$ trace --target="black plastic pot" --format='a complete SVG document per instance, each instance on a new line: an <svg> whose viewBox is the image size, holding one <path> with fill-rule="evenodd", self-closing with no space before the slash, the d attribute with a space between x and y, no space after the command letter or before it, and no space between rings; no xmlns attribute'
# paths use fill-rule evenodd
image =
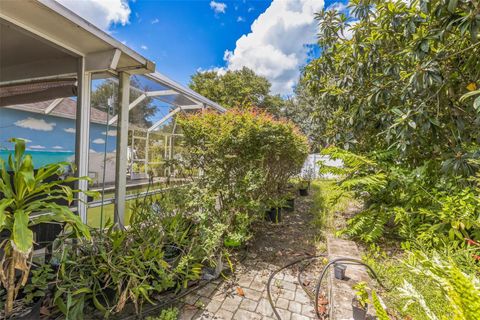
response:
<svg viewBox="0 0 480 320"><path fill-rule="evenodd" d="M265 219L268 221L275 223L278 223L282 221L282 208L271 208L270 210L266 211L265 215Z"/></svg>
<svg viewBox="0 0 480 320"><path fill-rule="evenodd" d="M12 319L25 320L36 320L40 319L41 313L40 315L40 310L43 303L43 298L42 298L38 300L38 301L31 305L31 309L22 314L18 316L13 317Z"/></svg>
<svg viewBox="0 0 480 320"><path fill-rule="evenodd" d="M282 209L286 211L286 212L290 212L294 211L295 201L295 199L293 198L291 199L287 199L286 202L285 206Z"/></svg>
<svg viewBox="0 0 480 320"><path fill-rule="evenodd" d="M368 304L363 308L361 307L359 302L355 299L357 298L353 298L352 303L352 315L354 320L365 320L366 318L368 308Z"/></svg>
<svg viewBox="0 0 480 320"><path fill-rule="evenodd" d="M334 267L334 274L336 279L343 280L345 279L345 273L347 266L343 264L335 264Z"/></svg>
<svg viewBox="0 0 480 320"><path fill-rule="evenodd" d="M299 191L300 196L307 196L309 195L308 188L300 188Z"/></svg>
<svg viewBox="0 0 480 320"><path fill-rule="evenodd" d="M172 264L176 261L181 254L182 253L180 249L176 246L172 244L167 244L169 245L165 245L165 248L164 259L167 263Z"/></svg>
<svg viewBox="0 0 480 320"><path fill-rule="evenodd" d="M59 236L63 229L63 225L58 223L42 223L31 227L35 237L35 241L34 248L36 250L41 249L48 246L52 244L55 239Z"/></svg>

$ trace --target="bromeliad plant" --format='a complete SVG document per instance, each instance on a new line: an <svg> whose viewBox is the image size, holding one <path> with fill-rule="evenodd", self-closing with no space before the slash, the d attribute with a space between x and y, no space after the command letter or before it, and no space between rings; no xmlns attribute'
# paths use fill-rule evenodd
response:
<svg viewBox="0 0 480 320"><path fill-rule="evenodd" d="M90 238L89 230L73 212L69 209L68 205L61 205L55 202L60 201L65 201L70 204L75 200L74 196L78 191L70 188L66 183L88 178L75 178L71 177L59 181L57 177L62 174L67 163L50 164L42 167L35 171L31 155L25 155L25 141L21 139L10 139L15 145L15 153L9 155L8 165L13 174L9 174L4 160L0 159L0 232L6 231L10 236L0 243L0 247L3 251L0 260L0 281L7 291L7 297L5 305L5 317L12 312L14 301L20 288L26 284L30 270L33 245L33 233L31 228L39 223L57 222L67 224L77 238ZM22 274L18 281L15 276L17 269Z"/></svg>

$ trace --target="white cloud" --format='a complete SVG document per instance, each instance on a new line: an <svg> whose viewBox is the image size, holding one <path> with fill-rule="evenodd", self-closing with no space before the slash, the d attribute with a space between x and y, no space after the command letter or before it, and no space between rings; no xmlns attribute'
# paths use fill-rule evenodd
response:
<svg viewBox="0 0 480 320"><path fill-rule="evenodd" d="M20 120L14 123L16 126L33 130L44 131L51 131L53 130L56 123L49 123L42 119L38 119L30 117L27 118L22 120Z"/></svg>
<svg viewBox="0 0 480 320"><path fill-rule="evenodd" d="M116 136L117 132L116 130L109 130L108 133L108 137L109 136ZM105 132L102 132L103 135L106 135L107 133L108 132L103 131Z"/></svg>
<svg viewBox="0 0 480 320"><path fill-rule="evenodd" d="M329 10L335 10L339 12L347 12L347 10L348 8L346 3L338 2L336 2L332 4L326 9Z"/></svg>
<svg viewBox="0 0 480 320"><path fill-rule="evenodd" d="M245 20L242 16L238 16L237 18L237 22L244 22Z"/></svg>
<svg viewBox="0 0 480 320"><path fill-rule="evenodd" d="M93 140L92 143L97 144L105 144L105 140L100 138L96 138L98 139Z"/></svg>
<svg viewBox="0 0 480 320"><path fill-rule="evenodd" d="M33 145L28 147L31 149L45 149L45 146L39 145Z"/></svg>
<svg viewBox="0 0 480 320"><path fill-rule="evenodd" d="M353 29L355 25L360 21L358 20L354 20L356 21L349 22L349 27L346 28L343 33L343 37L347 39L351 39L353 37L354 29Z"/></svg>
<svg viewBox="0 0 480 320"><path fill-rule="evenodd" d="M316 43L317 25L313 15L324 7L324 0L273 0L270 6L253 22L250 33L242 36L237 40L235 49L231 51L227 50L224 56L228 70L238 70L245 66L253 70L258 74L267 78L272 84L272 92L280 94L290 94L300 75L300 69L306 62L309 51L308 45Z"/></svg>
<svg viewBox="0 0 480 320"><path fill-rule="evenodd" d="M156 24L160 22L158 18L156 18L152 20L151 23L152 24Z"/></svg>
<svg viewBox="0 0 480 320"><path fill-rule="evenodd" d="M146 50L148 50L148 47L145 45L141 45L141 49Z"/></svg>
<svg viewBox="0 0 480 320"><path fill-rule="evenodd" d="M76 129L74 128L65 128L64 131L68 133L73 133L73 135L76 131Z"/></svg>
<svg viewBox="0 0 480 320"><path fill-rule="evenodd" d="M54 149L59 150L64 148L61 146L53 146L52 149Z"/></svg>
<svg viewBox="0 0 480 320"><path fill-rule="evenodd" d="M101 29L106 30L113 24L118 24L125 25L129 22L129 18L131 11L127 0L81 0L83 1L75 0L55 0Z"/></svg>
<svg viewBox="0 0 480 320"><path fill-rule="evenodd" d="M210 8L213 9L216 14L223 13L227 12L226 11L227 6L226 4L221 2L217 2L213 0L210 3Z"/></svg>
<svg viewBox="0 0 480 320"><path fill-rule="evenodd" d="M223 75L226 74L227 70L227 68L223 67L211 67L213 68L205 69L201 68L197 68L197 70L196 71L200 73L207 72L211 72L211 71L215 72L219 75Z"/></svg>

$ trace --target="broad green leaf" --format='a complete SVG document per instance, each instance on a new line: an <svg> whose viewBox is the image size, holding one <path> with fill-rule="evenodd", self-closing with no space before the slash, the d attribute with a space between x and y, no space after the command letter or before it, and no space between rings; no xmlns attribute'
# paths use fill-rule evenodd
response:
<svg viewBox="0 0 480 320"><path fill-rule="evenodd" d="M29 253L31 251L33 243L33 232L28 228L29 222L29 215L25 211L21 210L16 210L14 214L13 232L12 233L13 237L13 242L15 246L15 250L25 254Z"/></svg>
<svg viewBox="0 0 480 320"><path fill-rule="evenodd" d="M4 199L0 200L0 231L3 230L3 229L6 224L7 218L8 218L6 213L5 210L7 207L11 205L14 201L14 199Z"/></svg>

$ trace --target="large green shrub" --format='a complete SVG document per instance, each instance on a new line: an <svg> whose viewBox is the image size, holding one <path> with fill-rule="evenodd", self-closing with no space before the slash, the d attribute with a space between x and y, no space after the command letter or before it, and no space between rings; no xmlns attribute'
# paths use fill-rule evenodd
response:
<svg viewBox="0 0 480 320"><path fill-rule="evenodd" d="M223 114L207 111L181 117L177 120L184 133L184 144L186 148L186 165L201 171L201 175L196 183L196 197L205 204L209 203L210 210L203 209L199 214L201 220L209 221L207 231L216 233L212 236L219 242L223 241L223 233L240 240L246 233L250 221L266 202L280 198L285 191L288 179L299 172L308 153L309 148L305 137L299 133L292 123L282 120L277 120L264 112L250 111L230 110Z"/></svg>
<svg viewBox="0 0 480 320"><path fill-rule="evenodd" d="M184 143L188 150L186 154L190 165L203 171L202 179L215 183L214 188L225 191L233 191L239 185L249 183L245 180L256 174L261 176L259 180L263 184L257 188L264 188L270 197L276 193L285 186L289 178L299 172L308 153L308 145L305 137L301 135L292 123L282 120L277 120L264 112L231 110L223 114L208 111L180 117L177 123L182 127L184 134ZM251 194L256 193L252 189Z"/></svg>

